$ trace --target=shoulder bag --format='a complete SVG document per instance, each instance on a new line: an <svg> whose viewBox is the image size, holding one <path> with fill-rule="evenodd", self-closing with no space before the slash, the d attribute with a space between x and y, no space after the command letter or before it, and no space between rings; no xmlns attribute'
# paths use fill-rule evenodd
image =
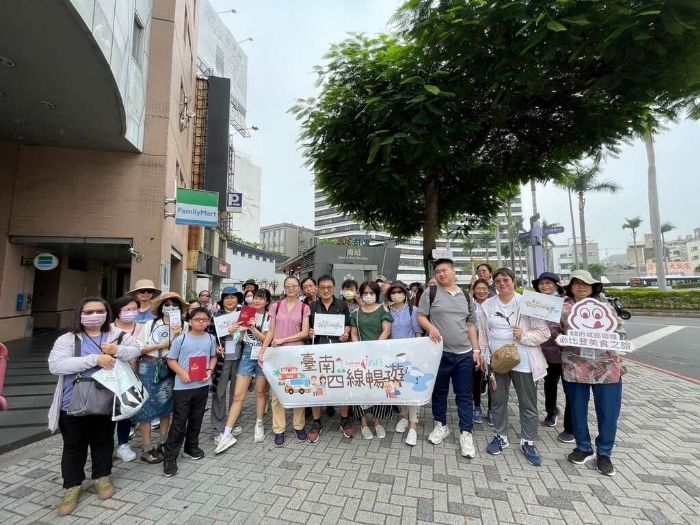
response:
<svg viewBox="0 0 700 525"><path fill-rule="evenodd" d="M103 386L98 382L89 377L83 377L79 372L73 382L73 388L71 398L67 412L68 415L75 416L104 415L111 415L114 399L114 395L112 391ZM81 357L81 339L76 335L74 345L74 357Z"/></svg>

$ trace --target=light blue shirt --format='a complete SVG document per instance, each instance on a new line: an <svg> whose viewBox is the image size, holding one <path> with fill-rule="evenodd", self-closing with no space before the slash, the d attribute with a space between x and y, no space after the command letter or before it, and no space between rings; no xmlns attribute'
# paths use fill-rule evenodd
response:
<svg viewBox="0 0 700 525"><path fill-rule="evenodd" d="M177 360L178 364L185 370L188 371L190 358L203 356L207 357L206 368L209 368L209 359L216 355L216 340L213 335L206 333L200 336L196 336L191 333L186 333L179 336L174 340L168 353L166 358ZM187 384L183 383L179 376L175 375L174 390L179 390L196 389L205 386L211 385L211 379L207 381L193 381Z"/></svg>
<svg viewBox="0 0 700 525"><path fill-rule="evenodd" d="M408 305L404 304L404 307L398 311L393 308L389 308L394 319L391 330L391 339L411 338L416 337L416 333L421 333L422 331L417 321L418 308L413 306L411 314L411 309Z"/></svg>

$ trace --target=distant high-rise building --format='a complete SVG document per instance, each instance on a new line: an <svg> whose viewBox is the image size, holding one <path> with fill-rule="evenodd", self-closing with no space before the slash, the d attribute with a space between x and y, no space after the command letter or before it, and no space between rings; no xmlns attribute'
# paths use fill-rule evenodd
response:
<svg viewBox="0 0 700 525"><path fill-rule="evenodd" d="M264 250L275 253L280 253L290 257L295 257L306 250L316 245L316 240L312 229L288 223L280 223L260 228L260 242Z"/></svg>

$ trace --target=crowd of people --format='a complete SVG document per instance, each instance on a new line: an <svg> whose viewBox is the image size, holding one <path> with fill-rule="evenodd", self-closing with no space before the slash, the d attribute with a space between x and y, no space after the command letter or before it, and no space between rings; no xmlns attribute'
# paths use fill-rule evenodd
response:
<svg viewBox="0 0 700 525"><path fill-rule="evenodd" d="M163 293L148 279L139 280L131 291L111 305L99 297L87 297L78 303L70 331L57 339L49 357L49 368L59 378L49 416L49 428L63 435L62 475L65 494L57 512L61 515L71 514L79 504L88 449L92 459L92 474L99 499L108 499L116 492L110 480L115 444L111 412L100 405L105 393L91 376L100 369L113 370L118 360L130 365L149 395L139 413L116 424L116 456L124 462L139 458L148 465L162 463L165 477L177 474L179 452L196 461L205 455L198 442L210 393L215 454L226 452L244 431L239 421L247 394L254 391L256 418L252 441L265 441L264 416L270 406L275 446L285 446L287 412L270 388L262 369L265 356L284 346L427 337L444 346L432 394L433 427L426 439L436 447L449 436L447 409L451 383L458 415L460 453L467 458L477 457L473 437L474 425L488 424L494 434L485 451L495 457L510 445L508 417L511 383L517 397L520 426L520 451L531 466L543 464L536 443L540 424L554 428L562 414L556 401L560 380L564 391L563 429L557 436L562 443L576 443L567 460L579 465L594 459L599 473L615 474L611 459L621 405L623 365L617 352L557 346L555 338L569 329L567 318L575 302L600 295L603 285L584 270L574 271L565 287L557 274L545 272L531 283L539 293L566 297L560 322L544 321L519 314L522 297L516 290L515 274L507 267L493 271L489 264L480 264L467 291L457 285L453 260L441 259L434 263L434 275L426 285L389 280L384 276L359 284L350 278L337 287L333 276L285 278L283 296L274 303L269 291L250 280L241 289L224 287L217 302L206 289L189 303L176 292ZM419 406L349 405L324 408L328 419L340 410L340 430L346 439L354 438L356 421L362 439L386 438L387 425L395 418L394 432L405 434L405 444L415 446L418 440ZM318 442L324 428L322 407L293 409L293 431L298 442ZM314 315L332 314L345 316L345 329L340 336L314 335ZM240 311L243 304L255 310L248 321L229 324L227 337L217 337L212 318ZM505 346L518 355L518 364L501 374L491 367L491 357ZM588 404L592 391L599 426L594 449L588 427ZM539 421L537 384L543 379L546 415ZM128 443L137 428L142 448L136 453ZM617 333L625 334L620 322Z"/></svg>

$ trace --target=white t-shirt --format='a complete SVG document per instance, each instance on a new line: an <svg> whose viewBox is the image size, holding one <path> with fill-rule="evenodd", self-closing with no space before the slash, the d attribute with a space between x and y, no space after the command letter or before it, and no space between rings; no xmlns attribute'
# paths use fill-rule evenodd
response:
<svg viewBox="0 0 700 525"><path fill-rule="evenodd" d="M513 329L515 326L519 304L521 299L521 295L515 294L513 298L510 302L505 304L501 302L498 296L489 299L482 304L483 312L488 328L487 334L489 349L492 354L500 347L506 344L513 343L517 345L521 362L512 370L517 372L530 373L531 371L528 354L517 341L513 338Z"/></svg>
<svg viewBox="0 0 700 525"><path fill-rule="evenodd" d="M255 321L256 325L263 334L269 331L269 327L270 321L268 313L260 314L256 313L255 317ZM262 341L259 340L252 331L246 329L244 340L244 342L253 346L262 346Z"/></svg>

